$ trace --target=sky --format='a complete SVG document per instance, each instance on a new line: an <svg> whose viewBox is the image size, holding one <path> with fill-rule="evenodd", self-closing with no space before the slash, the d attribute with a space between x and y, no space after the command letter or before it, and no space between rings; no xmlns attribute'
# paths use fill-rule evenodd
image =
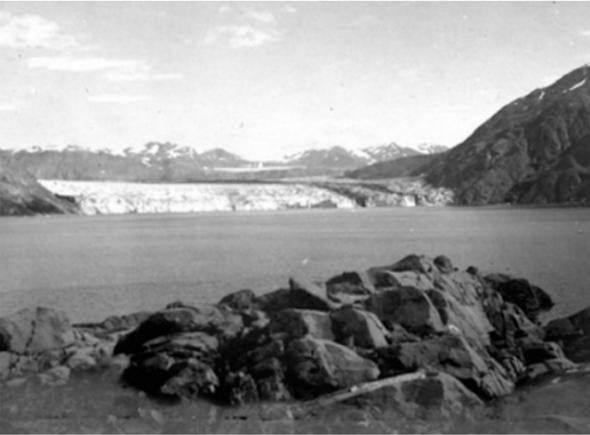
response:
<svg viewBox="0 0 590 435"><path fill-rule="evenodd" d="M277 158L306 149L339 145L357 149L393 142L409 147L425 142L453 146L466 139L469 134L505 104L590 61L590 3L368 2L78 2L0 2L0 148L75 145L116 150L140 146L149 141L170 141L202 151L216 146L255 159Z"/></svg>

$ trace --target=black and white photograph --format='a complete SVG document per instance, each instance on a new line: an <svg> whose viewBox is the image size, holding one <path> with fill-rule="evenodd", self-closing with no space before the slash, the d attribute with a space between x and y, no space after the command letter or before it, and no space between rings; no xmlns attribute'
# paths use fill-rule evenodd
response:
<svg viewBox="0 0 590 435"><path fill-rule="evenodd" d="M312 433L590 433L590 2L537 1L0 1L0 433L199 433Z"/></svg>

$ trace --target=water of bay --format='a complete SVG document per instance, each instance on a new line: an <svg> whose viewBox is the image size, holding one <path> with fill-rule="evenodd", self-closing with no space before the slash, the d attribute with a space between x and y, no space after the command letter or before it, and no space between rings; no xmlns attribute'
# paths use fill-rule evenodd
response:
<svg viewBox="0 0 590 435"><path fill-rule="evenodd" d="M588 268L590 253L590 208L396 208L388 209L330 210L105 216L68 216L0 219L0 316L27 306L43 305L65 310L73 321L98 321L110 315L160 308L175 299L190 302L216 302L226 293L247 287L261 293L285 286L290 275L305 276L313 280L324 280L345 270L360 270L371 266L391 263L410 253L445 254L461 269L473 264L483 271L506 272L526 277L552 294L557 303L552 315L566 314L590 305L590 274Z"/></svg>

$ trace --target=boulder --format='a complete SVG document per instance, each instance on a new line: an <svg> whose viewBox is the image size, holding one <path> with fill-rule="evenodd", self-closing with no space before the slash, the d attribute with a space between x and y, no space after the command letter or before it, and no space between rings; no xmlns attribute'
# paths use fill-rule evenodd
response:
<svg viewBox="0 0 590 435"><path fill-rule="evenodd" d="M483 350L473 348L464 337L451 334L445 334L416 342L408 342L385 348L377 349L374 357L377 362L382 373L387 376L410 372L422 369L442 371L459 379L471 390L485 399L506 395L510 393L514 386L514 380L510 378L506 370Z"/></svg>
<svg viewBox="0 0 590 435"><path fill-rule="evenodd" d="M269 326L271 333L284 333L291 338L300 338L307 335L317 338L328 340L333 340L332 324L330 314L322 311L298 309L286 309L277 313L273 317Z"/></svg>
<svg viewBox="0 0 590 435"><path fill-rule="evenodd" d="M241 371L237 372L228 373L224 380L224 395L228 403L232 405L244 405L244 404L257 402L261 399L258 394L258 389L255 381L252 376Z"/></svg>
<svg viewBox="0 0 590 435"><path fill-rule="evenodd" d="M429 372L420 371L383 379L376 381L360 384L346 391L340 391L328 396L317 399L305 405L308 408L315 409L341 403L349 404L362 409L380 409L388 411L393 410L400 412L406 417L413 419L451 418L472 413L475 407L482 406L482 401L455 378L443 372Z"/></svg>
<svg viewBox="0 0 590 435"><path fill-rule="evenodd" d="M440 272L445 274L454 272L456 269L449 258L443 255L438 255L440 256L435 257L433 261L434 263L437 267Z"/></svg>
<svg viewBox="0 0 590 435"><path fill-rule="evenodd" d="M346 388L358 383L374 380L379 376L379 371L376 365L371 361L363 358L348 348L333 342L308 337L291 341L286 351L285 360L287 367L287 380L296 397L301 398L315 397L342 388Z"/></svg>
<svg viewBox="0 0 590 435"><path fill-rule="evenodd" d="M499 349L510 349L519 353L520 343L524 341L541 341L544 337L544 332L542 328L532 322L519 307L511 303L494 300L488 300L488 302L484 307L488 318L494 329L490 334L490 338L493 346Z"/></svg>
<svg viewBox="0 0 590 435"><path fill-rule="evenodd" d="M368 269L368 274L374 285L378 289L396 288L407 287L411 287L425 291L434 288L434 285L431 279L425 274L413 271L408 271L396 272L380 267L376 267Z"/></svg>
<svg viewBox="0 0 590 435"><path fill-rule="evenodd" d="M143 344L155 338L178 333L201 331L226 339L237 335L243 329L242 317L225 310L210 306L202 306L200 307L184 307L167 309L155 313L151 315L135 329L120 339L115 346L114 353L134 354L140 350Z"/></svg>
<svg viewBox="0 0 590 435"><path fill-rule="evenodd" d="M126 315L114 316L110 316L100 323L101 328L108 333L110 333L128 330L135 328L141 323L147 319L152 313L147 311L141 311Z"/></svg>
<svg viewBox="0 0 590 435"><path fill-rule="evenodd" d="M411 332L419 334L427 334L433 331L444 331L445 327L438 312L425 292L421 290L411 287L403 287L396 289L388 289L372 295L366 302L366 309L376 314L381 321L387 326L388 323L398 323Z"/></svg>
<svg viewBox="0 0 590 435"><path fill-rule="evenodd" d="M521 378L521 382L530 382L546 376L554 376L577 368L577 365L567 358L554 358L548 359L527 366L524 376Z"/></svg>
<svg viewBox="0 0 590 435"><path fill-rule="evenodd" d="M244 289L227 295L220 300L217 305L223 305L227 306L232 309L238 311L247 310L251 309L256 308L256 296L253 291L248 289Z"/></svg>
<svg viewBox="0 0 590 435"><path fill-rule="evenodd" d="M0 351L6 350L17 353L36 353L66 347L74 343L74 335L68 319L65 313L42 307L34 309L26 308L6 317L0 318Z"/></svg>
<svg viewBox="0 0 590 435"><path fill-rule="evenodd" d="M375 314L350 306L346 306L330 313L330 317L332 321L332 327L336 341L342 344L351 344L356 347L369 348L375 348L387 346L388 331Z"/></svg>
<svg viewBox="0 0 590 435"><path fill-rule="evenodd" d="M178 397L193 398L200 396L211 396L216 392L219 385L219 381L215 372L209 365L202 362L197 359L191 358L183 362L182 368L171 376L160 388L161 393Z"/></svg>
<svg viewBox="0 0 590 435"><path fill-rule="evenodd" d="M73 354L68 357L66 364L72 371L79 371L88 370L93 368L97 366L97 361L95 357L95 349L91 347L85 347L76 349Z"/></svg>
<svg viewBox="0 0 590 435"><path fill-rule="evenodd" d="M258 305L264 312L273 313L290 308L315 310L322 311L330 311L330 305L321 297L295 285L288 289L280 289L273 292L262 295L256 299Z"/></svg>
<svg viewBox="0 0 590 435"><path fill-rule="evenodd" d="M432 276L438 273L438 269L433 260L429 257L422 255L410 254L392 265L386 268L390 270L396 272L413 271L422 273L427 275Z"/></svg>
<svg viewBox="0 0 590 435"><path fill-rule="evenodd" d="M200 331L167 335L155 338L142 344L132 355L128 366L123 373L122 377L124 381L140 389L153 393L179 396L192 398L198 395L212 395L220 385L214 370L218 359L218 351L219 343L217 338Z"/></svg>
<svg viewBox="0 0 590 435"><path fill-rule="evenodd" d="M554 342L533 341L524 343L521 348L526 365L530 365L552 359L564 359L566 358L560 346Z"/></svg>
<svg viewBox="0 0 590 435"><path fill-rule="evenodd" d="M574 362L590 362L590 307L588 307L570 316L549 322L545 329L548 339L558 341L562 344L565 355Z"/></svg>
<svg viewBox="0 0 590 435"><path fill-rule="evenodd" d="M426 293L436 308L442 322L450 332L459 333L468 337L482 346L486 346L490 344L490 340L489 335L494 329L484 311L482 304L478 301L466 301L463 298L463 303L459 302L450 292L437 289L427 290Z"/></svg>
<svg viewBox="0 0 590 435"><path fill-rule="evenodd" d="M490 274L485 276L485 280L491 285L494 290L501 294L505 301L512 303L518 306L531 320L535 321L539 313L550 310L555 305L550 295L540 288L531 284L528 280L521 278L517 278L504 274Z"/></svg>
<svg viewBox="0 0 590 435"><path fill-rule="evenodd" d="M375 290L369 279L365 274L354 272L345 272L329 279L326 283L326 293L329 300L339 304L354 304L361 303L369 297Z"/></svg>

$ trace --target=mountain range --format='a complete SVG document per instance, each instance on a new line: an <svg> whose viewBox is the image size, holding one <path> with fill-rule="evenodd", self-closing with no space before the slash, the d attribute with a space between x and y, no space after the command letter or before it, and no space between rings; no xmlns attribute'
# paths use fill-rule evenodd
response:
<svg viewBox="0 0 590 435"><path fill-rule="evenodd" d="M68 146L61 148L50 148L34 147L30 149L13 151L3 150L0 154L10 159L16 167L26 170L38 179L139 181L152 181L157 182L206 180L210 179L271 178L290 176L321 175L339 175L345 170L354 169L373 163L413 155L420 155L418 151L392 143L387 145L370 147L359 150L352 150L337 146L323 149L313 149L286 157L281 161L251 161L220 148L216 148L200 153L189 147L185 147L167 142L150 142L138 149L128 148L119 152L105 150L93 150L75 146Z"/></svg>
<svg viewBox="0 0 590 435"><path fill-rule="evenodd" d="M138 149L129 148L120 152L106 150L90 150L74 146L56 149L38 147L26 150L0 150L0 214L25 214L37 212L70 211L73 205L54 196L38 184L35 179L150 181L156 182L183 181L268 179L295 176L322 175L346 175L353 178L370 179L405 177L420 178L434 188L451 189L455 203L476 205L504 203L538 204L553 203L590 203L590 66L585 65L568 73L551 85L537 89L507 104L474 131L466 140L449 150L431 144L415 148L402 147L394 143L356 150L339 147L308 150L274 162L252 161L219 148L200 153L191 148L170 143L151 142Z"/></svg>

